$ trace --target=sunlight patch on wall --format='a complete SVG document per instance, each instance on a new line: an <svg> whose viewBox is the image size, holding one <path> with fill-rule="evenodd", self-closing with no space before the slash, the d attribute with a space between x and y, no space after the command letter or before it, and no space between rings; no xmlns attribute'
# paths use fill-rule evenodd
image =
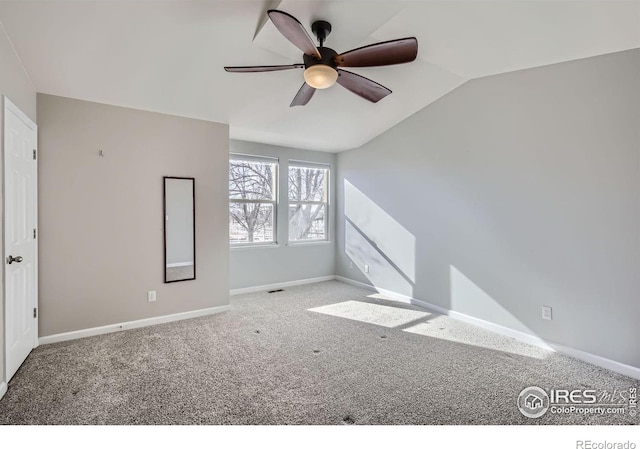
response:
<svg viewBox="0 0 640 449"><path fill-rule="evenodd" d="M345 224L345 251L348 256L360 270L368 279L374 287L392 291L411 297L413 293L413 284L384 257L348 220ZM366 264L370 267L369 272L364 272L363 268Z"/></svg>
<svg viewBox="0 0 640 449"><path fill-rule="evenodd" d="M344 186L345 215L355 227L362 231L373 244L396 265L411 282L415 282L415 253L416 239L411 233L363 193L345 179Z"/></svg>
<svg viewBox="0 0 640 449"><path fill-rule="evenodd" d="M389 328L398 327L432 315L430 313L388 306L373 304L357 301L346 301L344 302L308 309L310 311L377 325Z"/></svg>
<svg viewBox="0 0 640 449"><path fill-rule="evenodd" d="M363 193L345 179L344 183L345 213L345 252L374 286L412 297L415 278L415 257L416 239L411 233ZM364 270L364 265L369 265L369 273Z"/></svg>
<svg viewBox="0 0 640 449"><path fill-rule="evenodd" d="M461 272L455 266L450 266L450 288L451 310L469 315L495 323L499 323L503 326L519 331L532 334L529 328L507 310L497 301Z"/></svg>

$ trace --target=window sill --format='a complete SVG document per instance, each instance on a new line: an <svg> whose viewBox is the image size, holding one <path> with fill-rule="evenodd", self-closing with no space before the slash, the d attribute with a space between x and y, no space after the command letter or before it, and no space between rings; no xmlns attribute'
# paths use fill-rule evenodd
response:
<svg viewBox="0 0 640 449"><path fill-rule="evenodd" d="M282 245L275 243L269 243L265 244L239 244L241 245L234 244L230 244L230 251L243 250L250 250L269 249L273 249L278 248Z"/></svg>
<svg viewBox="0 0 640 449"><path fill-rule="evenodd" d="M310 246L319 246L332 244L333 242L329 240L323 240L319 241L309 241L291 242L287 243L288 248L289 247Z"/></svg>

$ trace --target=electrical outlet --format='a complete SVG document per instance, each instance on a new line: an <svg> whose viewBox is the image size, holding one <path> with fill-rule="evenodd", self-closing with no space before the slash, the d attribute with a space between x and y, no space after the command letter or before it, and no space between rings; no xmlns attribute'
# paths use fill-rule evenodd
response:
<svg viewBox="0 0 640 449"><path fill-rule="evenodd" d="M353 261L350 261L350 266L349 266L352 270L354 267L354 265Z"/></svg>
<svg viewBox="0 0 640 449"><path fill-rule="evenodd" d="M546 320L552 320L552 307L548 306L542 306L542 318Z"/></svg>
<svg viewBox="0 0 640 449"><path fill-rule="evenodd" d="M155 302L156 300L156 291L149 291L148 290L147 295L148 302Z"/></svg>
<svg viewBox="0 0 640 449"><path fill-rule="evenodd" d="M370 269L369 271L369 265L365 264L364 267L364 271L365 273L369 273Z"/></svg>

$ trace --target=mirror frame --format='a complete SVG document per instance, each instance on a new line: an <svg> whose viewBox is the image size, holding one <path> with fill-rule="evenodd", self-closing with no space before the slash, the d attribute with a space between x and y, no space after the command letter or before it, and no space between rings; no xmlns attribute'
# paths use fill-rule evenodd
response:
<svg viewBox="0 0 640 449"><path fill-rule="evenodd" d="M195 182L195 178L189 177L163 176L163 250L164 258L163 271L164 283L171 283L195 280L196 278L196 213ZM192 278L172 280L167 280L167 234L166 225L167 207L166 200L167 180L171 179L188 180L192 181L192 191L193 205L192 209L193 215L193 276Z"/></svg>

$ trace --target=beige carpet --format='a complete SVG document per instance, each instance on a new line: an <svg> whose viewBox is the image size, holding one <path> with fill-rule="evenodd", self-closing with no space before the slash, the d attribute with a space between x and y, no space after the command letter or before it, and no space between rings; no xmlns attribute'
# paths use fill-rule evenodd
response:
<svg viewBox="0 0 640 449"><path fill-rule="evenodd" d="M258 293L232 297L232 311L211 316L39 347L32 353L10 383L8 392L0 402L0 423L5 424L638 424L638 417L620 416L545 415L536 419L523 417L516 407L517 396L524 387L535 385L545 388L588 388L624 391L639 381L557 354L538 349L408 305L368 297L369 291L333 281L287 289L277 294Z"/></svg>
<svg viewBox="0 0 640 449"><path fill-rule="evenodd" d="M189 265L188 266L174 267L170 267L166 268L166 281L170 282L182 280L190 280L194 279L194 265Z"/></svg>

